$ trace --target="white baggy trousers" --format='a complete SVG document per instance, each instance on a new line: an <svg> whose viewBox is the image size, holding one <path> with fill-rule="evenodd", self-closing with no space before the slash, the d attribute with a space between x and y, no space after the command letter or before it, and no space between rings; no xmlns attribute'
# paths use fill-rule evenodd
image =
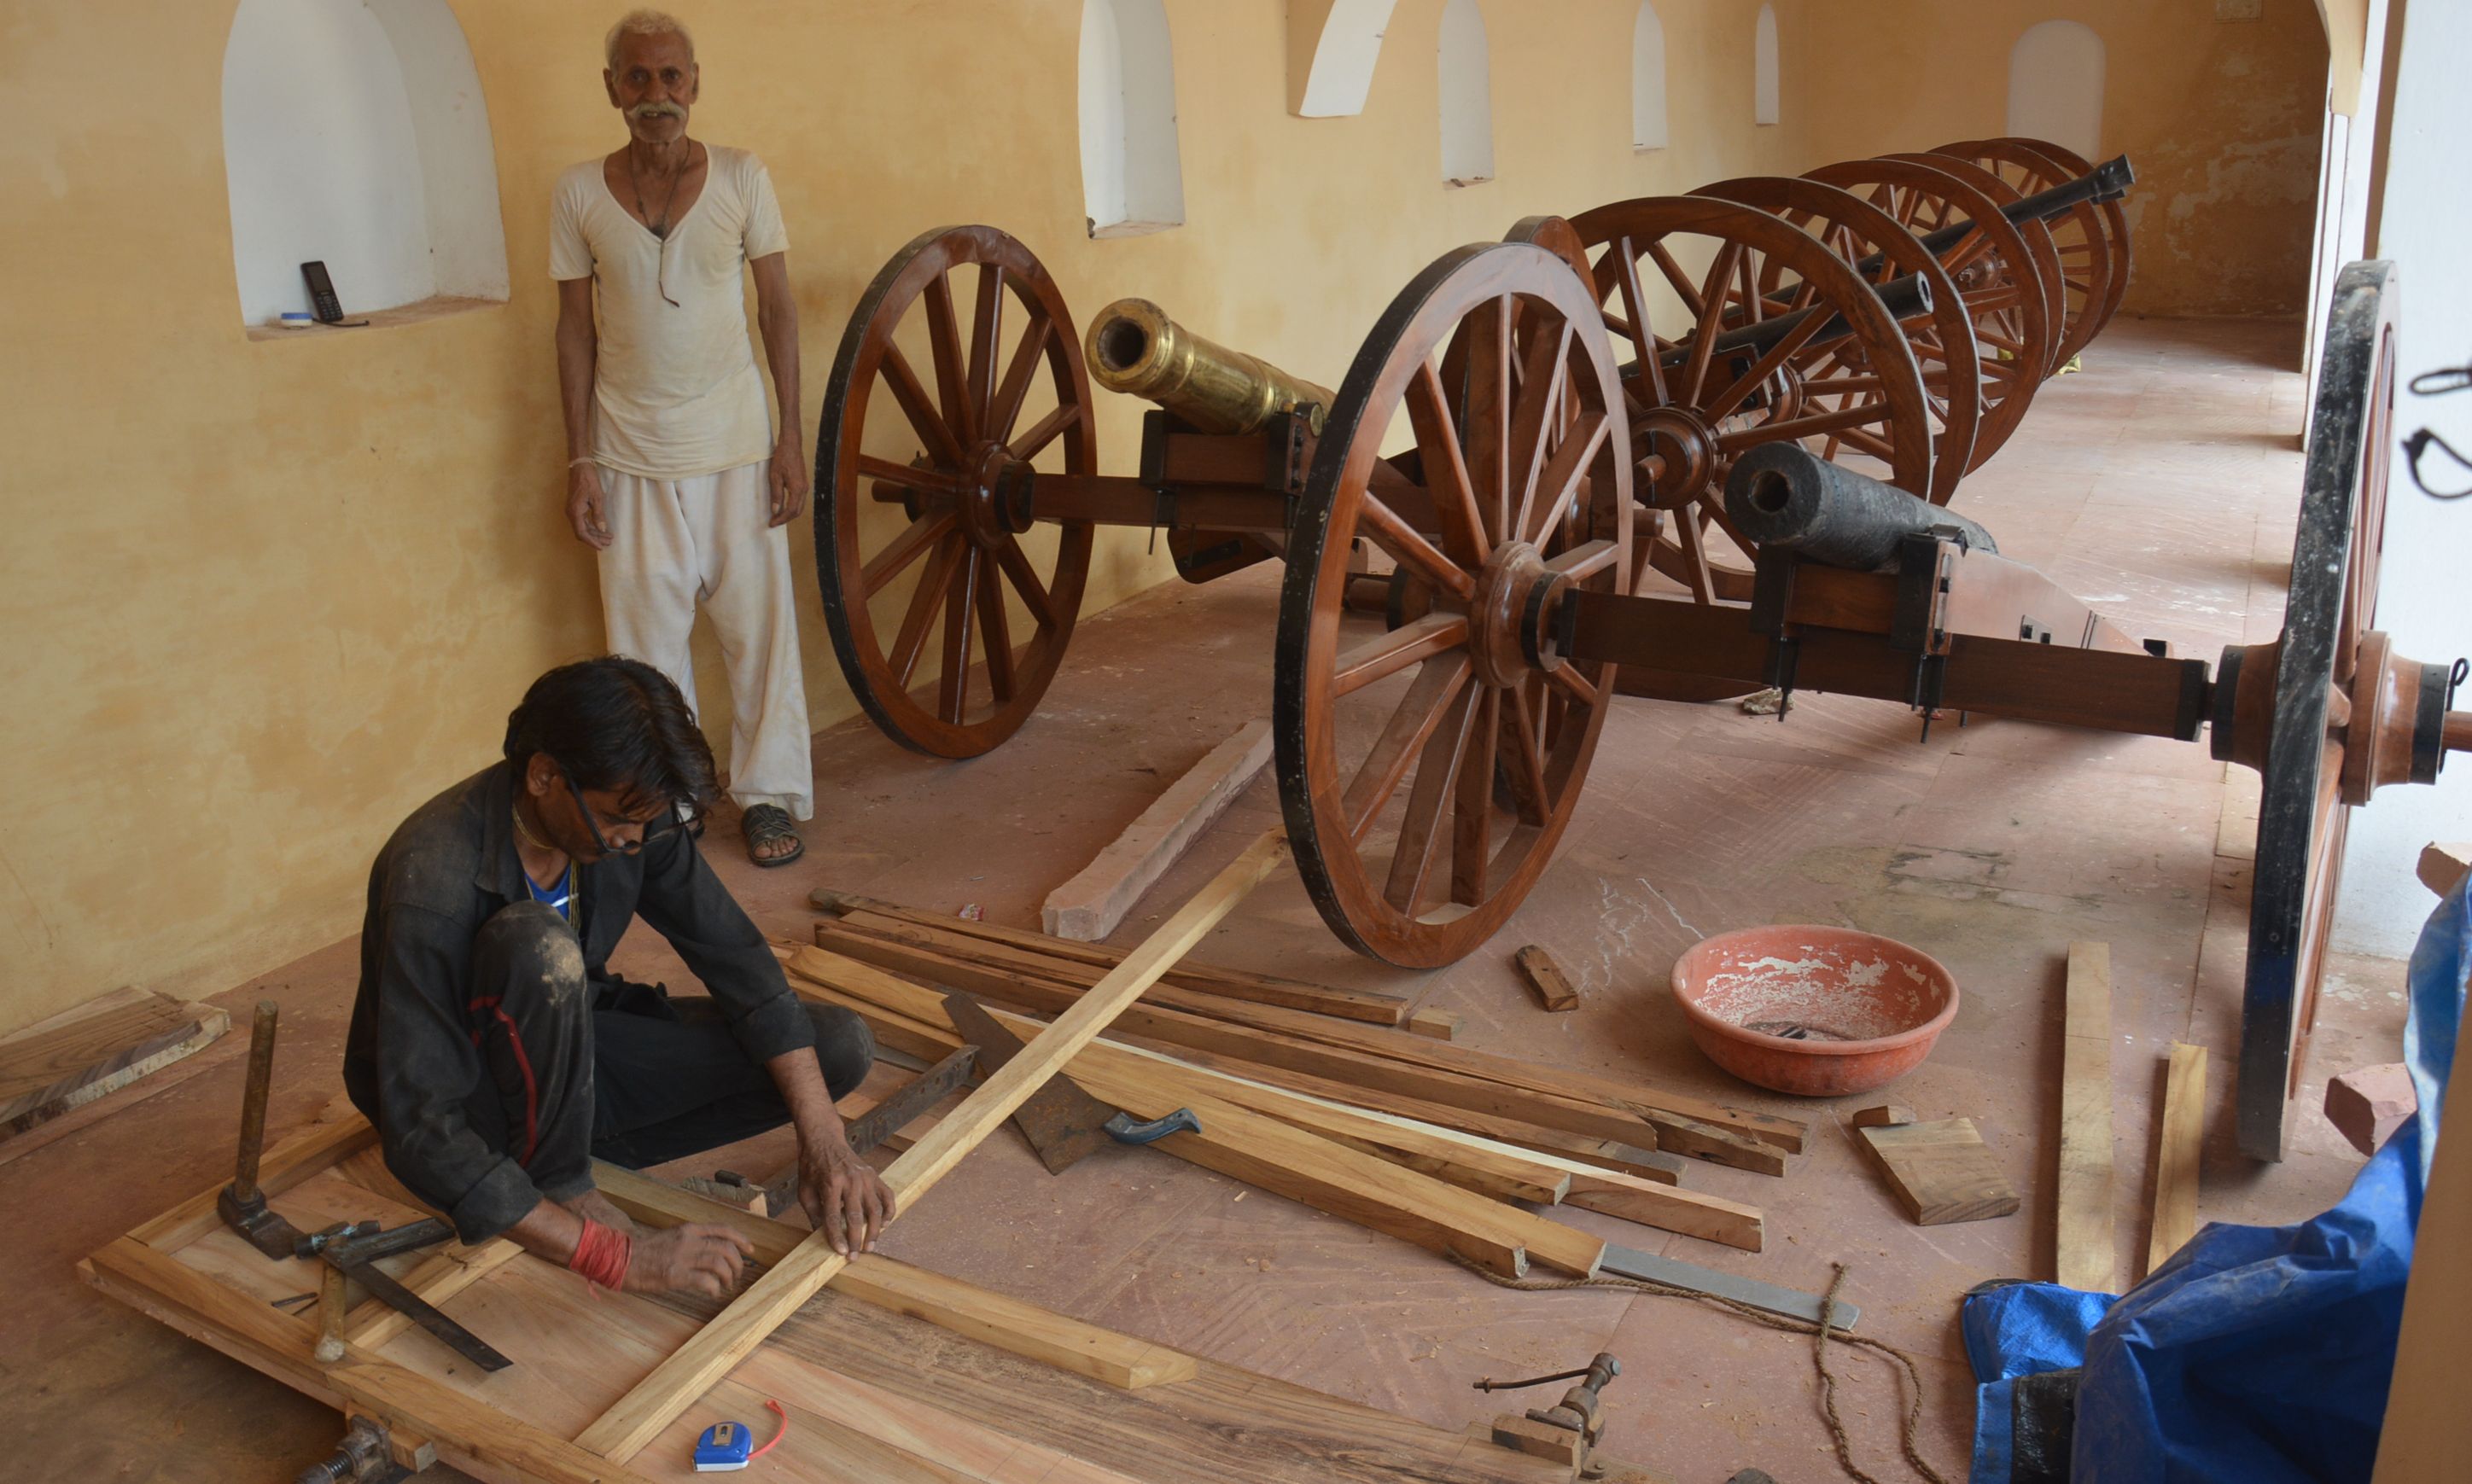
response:
<svg viewBox="0 0 2472 1484"><path fill-rule="evenodd" d="M774 804L803 821L814 813L811 739L797 640L786 528L771 526L766 462L754 462L689 479L656 480L603 467L599 470L612 544L598 556L607 643L613 651L651 664L677 683L692 709L697 700L690 638L699 600L714 624L729 675L732 714L729 795L741 808Z"/></svg>

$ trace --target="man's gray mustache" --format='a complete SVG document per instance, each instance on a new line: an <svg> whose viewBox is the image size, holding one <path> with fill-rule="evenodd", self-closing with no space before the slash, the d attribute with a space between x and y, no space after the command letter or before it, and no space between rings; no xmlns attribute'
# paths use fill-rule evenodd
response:
<svg viewBox="0 0 2472 1484"><path fill-rule="evenodd" d="M684 119L687 111L676 103L662 102L648 102L635 106L630 112L630 116L639 119L648 119L664 116Z"/></svg>

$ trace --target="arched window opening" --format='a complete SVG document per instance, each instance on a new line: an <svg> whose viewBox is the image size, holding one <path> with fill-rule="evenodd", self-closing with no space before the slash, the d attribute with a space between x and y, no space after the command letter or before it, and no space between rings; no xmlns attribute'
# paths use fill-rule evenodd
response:
<svg viewBox="0 0 2472 1484"><path fill-rule="evenodd" d="M505 302L509 280L487 113L467 42L445 0L369 0L341 7L322 0L240 0L224 58L222 112L236 277L242 318L253 335L273 328L283 313L312 310L300 265L324 262L345 311L355 315L464 301Z"/></svg>
<svg viewBox="0 0 2472 1484"><path fill-rule="evenodd" d="M1163 0L1084 0L1079 60L1080 138L1087 228L1093 238L1132 236L1178 225L1184 221L1171 42Z"/></svg>
<svg viewBox="0 0 2472 1484"><path fill-rule="evenodd" d="M1438 51L1441 161L1445 185L1466 186L1494 178L1488 51L1484 18L1475 0L1448 0L1442 17Z"/></svg>
<svg viewBox="0 0 2472 1484"><path fill-rule="evenodd" d="M1632 54L1633 143L1636 150L1662 149L1668 144L1665 45L1661 22L1650 0L1642 0L1635 19Z"/></svg>
<svg viewBox="0 0 2472 1484"><path fill-rule="evenodd" d="M2047 140L2091 160L2099 157L2104 75L2104 46L2098 33L2079 22L2054 19L2031 27L2020 35L2011 52L2006 130L2011 136Z"/></svg>
<svg viewBox="0 0 2472 1484"><path fill-rule="evenodd" d="M1754 124L1764 126L1779 123L1779 69L1777 26L1773 9L1764 3L1757 14L1755 33Z"/></svg>
<svg viewBox="0 0 2472 1484"><path fill-rule="evenodd" d="M1289 26L1314 27L1316 8L1322 12L1310 37L1310 60L1300 88L1292 93L1292 110L1301 117L1339 117L1359 115L1365 107L1383 39L1396 0L1289 0ZM1292 40L1292 67L1300 56L1305 37Z"/></svg>

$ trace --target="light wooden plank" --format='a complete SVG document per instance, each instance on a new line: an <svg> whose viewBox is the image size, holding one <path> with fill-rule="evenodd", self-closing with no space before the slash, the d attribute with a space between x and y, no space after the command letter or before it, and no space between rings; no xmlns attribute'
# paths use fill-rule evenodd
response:
<svg viewBox="0 0 2472 1484"><path fill-rule="evenodd" d="M884 1172L900 1209L925 1192L1161 976L1288 858L1287 842L1276 830L1261 837L1084 996ZM818 1233L766 1273L576 1440L584 1449L624 1463L846 1264Z"/></svg>
<svg viewBox="0 0 2472 1484"><path fill-rule="evenodd" d="M1460 1013L1432 1007L1425 1007L1410 1011L1401 1023L1402 1027L1413 1033L1442 1041L1454 1041L1464 1026L1464 1018Z"/></svg>
<svg viewBox="0 0 2472 1484"><path fill-rule="evenodd" d="M2196 1233L2199 1160L2202 1144L2208 1051L2202 1047L2175 1043L2170 1051L2157 1147L2151 1222L2146 1270L2151 1273L2176 1252Z"/></svg>
<svg viewBox="0 0 2472 1484"><path fill-rule="evenodd" d="M1533 944L1521 947L1514 954L1514 963L1533 993L1540 1006L1551 1013L1576 1010L1581 1002L1580 994L1544 948Z"/></svg>
<svg viewBox="0 0 2472 1484"><path fill-rule="evenodd" d="M1156 1343L1105 1330L963 1282L871 1253L853 1258L829 1283L834 1289L1012 1353L1130 1391L1188 1379L1197 1372L1195 1358ZM726 1223L749 1235L762 1261L774 1263L790 1256L811 1234L789 1224L746 1213L650 1177L595 1162L595 1183L608 1198L639 1222L664 1226L691 1220Z"/></svg>
<svg viewBox="0 0 2472 1484"><path fill-rule="evenodd" d="M2431 842L2425 846L2416 863L2416 876L2427 887L2441 897L2447 896L2467 874L2472 874L2472 844Z"/></svg>
<svg viewBox="0 0 2472 1484"><path fill-rule="evenodd" d="M2114 1201L2114 1162L2111 1068L2111 974L2108 945L2095 940L2072 943L2068 957L2056 1224L2056 1279L2061 1284L2087 1291L2118 1292Z"/></svg>
<svg viewBox="0 0 2472 1484"><path fill-rule="evenodd" d="M1082 870L1049 893L1041 907L1041 926L1048 934L1075 941L1096 941L1111 934L1137 902L1227 809L1267 764L1272 750L1270 721L1256 718L1221 742L1149 806Z"/></svg>

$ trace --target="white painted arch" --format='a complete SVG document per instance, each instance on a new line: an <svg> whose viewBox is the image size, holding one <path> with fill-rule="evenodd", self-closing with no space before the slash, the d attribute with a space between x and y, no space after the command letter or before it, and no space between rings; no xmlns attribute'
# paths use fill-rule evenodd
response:
<svg viewBox="0 0 2472 1484"><path fill-rule="evenodd" d="M2047 20L2027 29L2012 46L2005 130L2010 136L2047 140L2090 160L2099 158L2105 68L2105 48L2100 35L2088 26L2073 20Z"/></svg>
<svg viewBox="0 0 2472 1484"><path fill-rule="evenodd" d="M510 291L488 118L468 44L446 0L240 0L223 65L222 117L239 303L244 324L260 326L310 306L299 264L323 261L347 313L358 314L451 296L505 302Z"/></svg>
<svg viewBox="0 0 2472 1484"><path fill-rule="evenodd" d="M1495 175L1490 99L1489 59L1485 21L1476 0L1447 0L1442 18L1438 51L1440 140L1442 174L1446 186L1466 186L1492 179Z"/></svg>
<svg viewBox="0 0 2472 1484"><path fill-rule="evenodd" d="M1779 48L1776 17L1771 6L1764 3L1757 13L1754 39L1754 124L1760 126L1776 125L1780 116Z"/></svg>
<svg viewBox="0 0 2472 1484"><path fill-rule="evenodd" d="M1087 229L1093 238L1132 236L1181 224L1184 219L1175 93L1173 50L1163 0L1084 0L1080 42L1079 74L1080 144Z"/></svg>
<svg viewBox="0 0 2472 1484"><path fill-rule="evenodd" d="M1632 50L1633 147L1640 151L1665 148L1669 139L1665 44L1662 24L1651 0L1641 0L1635 18Z"/></svg>
<svg viewBox="0 0 2472 1484"><path fill-rule="evenodd" d="M1337 117L1360 115L1366 106L1383 39L1397 0L1289 0L1288 25L1311 32L1310 59L1301 87L1292 102L1293 112L1304 117Z"/></svg>

